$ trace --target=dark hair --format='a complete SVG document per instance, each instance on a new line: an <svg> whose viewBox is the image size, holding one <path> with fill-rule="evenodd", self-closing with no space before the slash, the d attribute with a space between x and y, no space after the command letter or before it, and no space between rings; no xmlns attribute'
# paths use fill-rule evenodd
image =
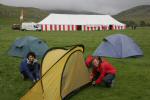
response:
<svg viewBox="0 0 150 100"><path fill-rule="evenodd" d="M34 56L32 57L36 58L36 54L33 52L29 52L27 55L27 59L29 56Z"/></svg>
<svg viewBox="0 0 150 100"><path fill-rule="evenodd" d="M91 61L89 66L92 67L94 67L93 63L92 63L94 59L98 59L100 64L101 62L102 64L102 60L100 56L94 56L93 60Z"/></svg>
<svg viewBox="0 0 150 100"><path fill-rule="evenodd" d="M97 56L97 57L101 64L102 60L100 56L99 56Z"/></svg>

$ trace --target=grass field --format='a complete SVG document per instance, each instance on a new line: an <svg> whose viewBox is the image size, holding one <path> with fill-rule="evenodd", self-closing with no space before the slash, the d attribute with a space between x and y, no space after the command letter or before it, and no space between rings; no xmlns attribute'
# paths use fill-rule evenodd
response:
<svg viewBox="0 0 150 100"><path fill-rule="evenodd" d="M144 57L140 58L134 58L118 59L108 58L109 61L116 67L118 71L117 74L116 83L114 87L110 89L100 86L92 87L92 86L82 90L72 97L71 100L149 100L150 96L150 28L140 28L136 30L130 30L130 29L123 31L106 31L84 32L38 32L26 31L28 32L15 31L11 30L8 26L0 26L0 100L17 100L27 92L32 85L33 84L29 81L23 81L20 76L19 70L19 66L21 59L19 58L11 57L7 55L7 50L17 37L21 37L29 35L35 36L40 38L46 41L50 48L52 47L56 47L69 45L80 44L84 44L85 48L85 52L84 54L85 58L88 54L92 53L101 42L103 38L109 35L117 33L122 33L127 35L133 38L139 45L143 51L144 53Z"/></svg>

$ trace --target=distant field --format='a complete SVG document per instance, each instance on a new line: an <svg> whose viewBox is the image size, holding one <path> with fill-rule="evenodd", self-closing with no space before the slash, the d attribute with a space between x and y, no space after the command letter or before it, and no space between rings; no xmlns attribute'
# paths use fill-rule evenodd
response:
<svg viewBox="0 0 150 100"><path fill-rule="evenodd" d="M68 45L81 44L85 45L85 51L84 55L86 58L87 54L91 54L101 42L103 38L109 35L117 33L122 33L127 35L134 39L144 52L144 57L140 58L136 58L118 59L108 58L108 60L118 69L116 83L114 87L110 89L103 87L104 86L89 87L81 91L72 97L70 100L149 100L150 96L150 61L149 63L150 57L150 28L137 28L137 30L130 30L130 29L118 31L105 31L83 32L79 31L73 32L36 32L28 31L24 32L20 31L15 31L11 30L11 28L6 25L0 25L0 100L17 100L27 92L32 85L33 84L29 81L23 81L20 76L19 70L19 66L21 59L19 58L11 57L7 55L7 50L17 37L21 37L29 35L35 36L40 38L46 41L50 48L53 47L60 47Z"/></svg>

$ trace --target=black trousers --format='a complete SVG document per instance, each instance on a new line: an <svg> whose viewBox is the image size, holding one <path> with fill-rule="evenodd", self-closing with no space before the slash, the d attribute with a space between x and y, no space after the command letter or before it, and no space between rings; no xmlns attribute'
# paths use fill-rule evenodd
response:
<svg viewBox="0 0 150 100"><path fill-rule="evenodd" d="M113 83L114 78L115 80L115 76L116 75L112 74L109 73L105 75L103 79L103 81L106 86L107 87L111 87ZM99 77L101 74L98 72L97 72L93 80L94 81L96 81Z"/></svg>

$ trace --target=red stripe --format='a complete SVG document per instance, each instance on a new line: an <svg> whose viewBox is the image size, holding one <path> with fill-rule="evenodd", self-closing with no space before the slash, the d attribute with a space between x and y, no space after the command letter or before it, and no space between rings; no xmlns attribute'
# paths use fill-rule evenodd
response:
<svg viewBox="0 0 150 100"><path fill-rule="evenodd" d="M98 26L98 30L101 30L101 26Z"/></svg>
<svg viewBox="0 0 150 100"><path fill-rule="evenodd" d="M86 30L86 26L84 24L84 32Z"/></svg>
<svg viewBox="0 0 150 100"><path fill-rule="evenodd" d="M65 25L63 25L63 29L65 32Z"/></svg>
<svg viewBox="0 0 150 100"><path fill-rule="evenodd" d="M54 31L57 31L57 25L54 25Z"/></svg>
<svg viewBox="0 0 150 100"><path fill-rule="evenodd" d="M78 28L77 24L75 27L76 31Z"/></svg>
<svg viewBox="0 0 150 100"><path fill-rule="evenodd" d="M70 31L70 25L68 25L68 31Z"/></svg>
<svg viewBox="0 0 150 100"><path fill-rule="evenodd" d="M74 31L74 25L72 25L72 31Z"/></svg>
<svg viewBox="0 0 150 100"><path fill-rule="evenodd" d="M59 29L61 32L61 25L59 25Z"/></svg>
<svg viewBox="0 0 150 100"><path fill-rule="evenodd" d="M47 32L47 25L45 25L45 29Z"/></svg>
<svg viewBox="0 0 150 100"><path fill-rule="evenodd" d="M102 30L104 30L104 26L102 24Z"/></svg>
<svg viewBox="0 0 150 100"><path fill-rule="evenodd" d="M117 26L115 26L115 30L117 30Z"/></svg>
<svg viewBox="0 0 150 100"><path fill-rule="evenodd" d="M42 30L43 31L44 31L43 27L43 23L41 26Z"/></svg>
<svg viewBox="0 0 150 100"><path fill-rule="evenodd" d="M50 25L50 31L52 31L52 25Z"/></svg>

